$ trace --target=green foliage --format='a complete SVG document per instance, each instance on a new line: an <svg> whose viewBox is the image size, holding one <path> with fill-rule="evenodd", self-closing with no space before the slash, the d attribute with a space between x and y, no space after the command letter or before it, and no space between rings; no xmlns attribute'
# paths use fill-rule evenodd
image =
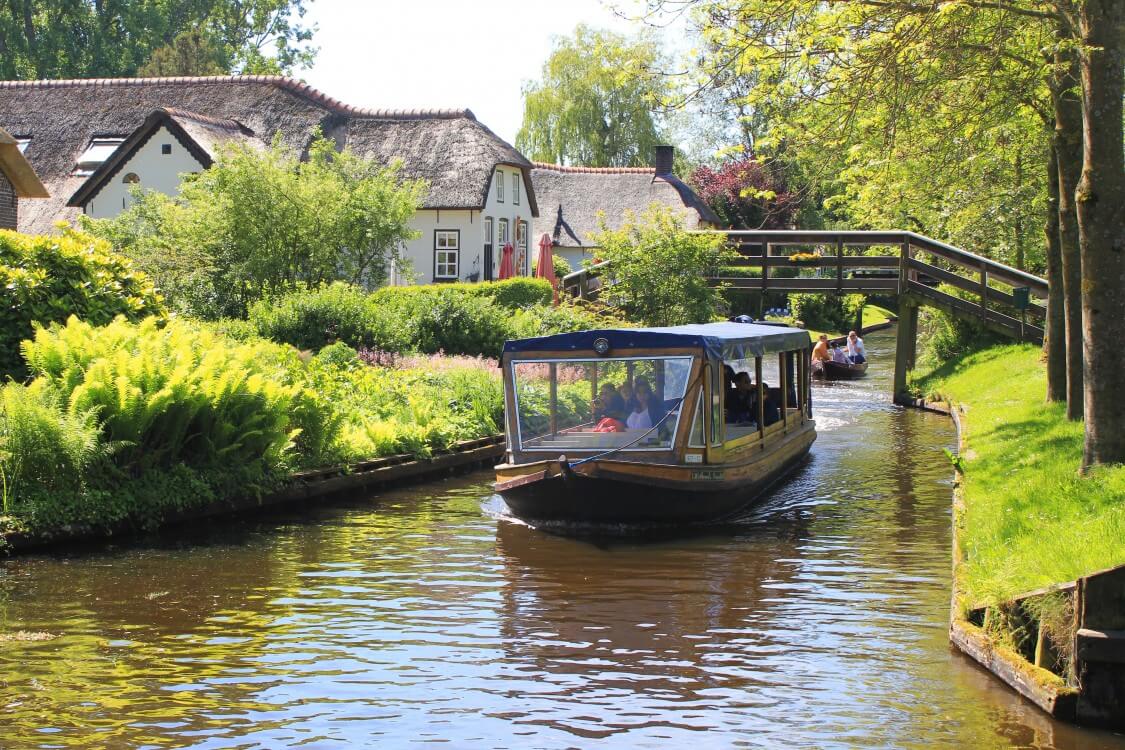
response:
<svg viewBox="0 0 1125 750"><path fill-rule="evenodd" d="M552 254L552 263L556 279L560 283L565 276L578 269L572 269L567 261L561 256L557 254Z"/></svg>
<svg viewBox="0 0 1125 750"><path fill-rule="evenodd" d="M384 332L380 325L387 316L379 317L369 295L357 287L342 283L336 283L319 289L296 291L272 300L261 300L252 306L248 318L260 335L278 342L288 343L302 350L317 350L332 342L341 341L356 349L361 347L400 350L400 346L388 346L387 334L396 329ZM406 345L404 339L399 344Z"/></svg>
<svg viewBox="0 0 1125 750"><path fill-rule="evenodd" d="M788 181L796 189L825 194L829 220L855 228L901 228L921 232L1031 270L1042 270L1047 148L1053 117L1045 83L1049 53L1056 46L1054 10L1038 13L1013 12L1007 3L823 3L812 0L720 0L712 2L691 1L703 51L695 57L697 81L751 132L740 140L745 152L770 161L795 161L802 179Z"/></svg>
<svg viewBox="0 0 1125 750"><path fill-rule="evenodd" d="M313 30L299 23L306 11L306 0L209 0L171 3L59 2L48 0L25 0L0 14L0 36L5 54L0 55L0 79L131 77L138 74L146 60L160 61L161 66L178 53L185 33L195 32L203 36L210 51L206 59L219 69L194 67L173 74L205 74L213 72L284 73L311 66L317 50L308 46ZM146 68L142 74L170 75L165 67Z"/></svg>
<svg viewBox="0 0 1125 750"><path fill-rule="evenodd" d="M97 528L158 522L170 513L276 488L295 469L345 463L391 454L431 455L460 441L497 433L502 422L503 389L495 363L432 357L403 370L366 366L343 342L328 346L307 362L293 348L252 337L239 342L220 333L221 325L150 319L134 325L121 318L100 329L71 318L66 325L39 330L23 349L35 378L30 385L9 384L0 391L0 494L4 505L0 528L48 535L70 526Z"/></svg>
<svg viewBox="0 0 1125 750"><path fill-rule="evenodd" d="M0 374L22 375L24 369L19 356L19 342L32 334L32 323L46 324L65 321L69 315L76 315L95 324L109 323L118 314L135 319L163 313L162 301L145 275L135 269L128 260L111 252L107 243L77 232L68 231L61 236L31 236L0 230L0 288L5 289L5 301L0 307Z"/></svg>
<svg viewBox="0 0 1125 750"><path fill-rule="evenodd" d="M1007 344L947 360L915 382L923 393L939 392L964 409L966 445L962 452L964 513L958 525L964 560L958 570L961 587L971 602L998 601L1030 590L1075 579L1094 571L1125 563L1125 467L1102 467L1083 477L1075 469L1082 457L1083 424L1066 420L1063 404L1044 403L1045 373L1039 347Z"/></svg>
<svg viewBox="0 0 1125 750"><path fill-rule="evenodd" d="M413 352L498 357L505 340L603 326L605 321L594 313L570 305L550 306L551 292L549 284L540 279L515 279L498 282L397 287L386 287L370 295L351 285L336 284L316 290L294 292L273 300L263 300L251 307L250 320L259 335L306 350L315 350L337 341L355 349L371 349L400 354Z"/></svg>
<svg viewBox="0 0 1125 750"><path fill-rule="evenodd" d="M401 305L404 298L433 298L451 294L488 298L500 306L513 310L535 305L551 304L552 298L552 290L546 279L519 277L500 281L476 283L465 282L442 284L382 287L373 294L373 300L376 305Z"/></svg>
<svg viewBox="0 0 1125 750"><path fill-rule="evenodd" d="M670 209L654 204L639 217L630 214L620 229L610 230L603 222L600 233L594 238L601 259L610 262L613 285L608 291L608 298L623 309L629 319L653 325L669 325L709 322L718 314L722 303L723 286L710 286L706 277L734 257L734 253L724 247L721 237L688 233Z"/></svg>
<svg viewBox="0 0 1125 750"><path fill-rule="evenodd" d="M277 138L265 152L243 145L223 149L213 167L184 180L179 196L171 197L154 191L138 192L133 206L112 219L82 221L87 230L108 240L154 278L176 309L207 319L244 316L255 301L300 287L315 288L341 280L370 287L382 283L403 242L415 235L408 225L427 190L422 182L402 179L399 164L385 167L348 151L336 152L334 142L318 136L312 141L306 161Z"/></svg>
<svg viewBox="0 0 1125 750"><path fill-rule="evenodd" d="M594 29L579 24L572 36L559 38L543 67L540 81L524 86L524 120L516 137L516 146L533 160L590 166L640 166L649 164L654 147L662 141L654 114L667 96L668 84L660 72L662 56L653 38L644 34L632 39L612 32Z"/></svg>
<svg viewBox="0 0 1125 750"><path fill-rule="evenodd" d="M172 320L162 327L155 318L134 325L120 319L100 329L71 317L64 326L36 330L34 339L23 343L23 352L31 373L60 391L70 408L97 414L104 440L119 447L115 454L115 465L132 475L181 463L203 469L259 463L268 470L290 467L292 450L302 427L291 415L305 412L302 401L317 399L288 374L300 364L293 350L263 341L235 344L185 321Z"/></svg>
<svg viewBox="0 0 1125 750"><path fill-rule="evenodd" d="M855 328L860 309L865 303L865 296L856 294L848 295L809 294L796 293L788 295L792 317L802 322L808 328L829 332L846 332Z"/></svg>
<svg viewBox="0 0 1125 750"><path fill-rule="evenodd" d="M155 50L148 62L137 71L139 77L161 77L221 75L228 72L222 48L212 38L197 29L192 29L178 34L167 44Z"/></svg>

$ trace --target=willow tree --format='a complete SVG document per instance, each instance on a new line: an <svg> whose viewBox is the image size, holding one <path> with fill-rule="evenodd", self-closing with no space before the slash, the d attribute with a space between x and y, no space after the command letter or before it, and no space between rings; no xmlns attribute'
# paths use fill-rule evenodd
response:
<svg viewBox="0 0 1125 750"><path fill-rule="evenodd" d="M661 140L657 114L667 91L667 79L662 73L662 55L654 39L644 34L631 38L620 34L579 25L572 36L559 38L542 69L540 80L525 85L523 122L516 138L516 146L532 160L588 166L641 166L651 163L653 149Z"/></svg>

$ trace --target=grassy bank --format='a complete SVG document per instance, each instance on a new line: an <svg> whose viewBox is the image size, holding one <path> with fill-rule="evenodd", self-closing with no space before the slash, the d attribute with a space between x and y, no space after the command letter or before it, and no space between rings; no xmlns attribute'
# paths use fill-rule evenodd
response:
<svg viewBox="0 0 1125 750"><path fill-rule="evenodd" d="M1100 469L1085 477L1078 476L1083 438L1082 424L1066 421L1062 405L1044 403L1045 373L1037 347L1010 344L954 359L912 382L919 394L931 400L948 400L965 409L965 449L962 457L965 509L960 539L965 560L960 572L960 584L970 602L998 601L1032 589L1074 579L1083 574L1125 562L1125 467Z"/></svg>

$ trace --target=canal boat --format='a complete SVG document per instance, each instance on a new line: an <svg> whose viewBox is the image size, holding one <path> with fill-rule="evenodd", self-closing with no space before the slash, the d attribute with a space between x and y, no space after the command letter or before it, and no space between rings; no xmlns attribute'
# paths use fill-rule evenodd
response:
<svg viewBox="0 0 1125 750"><path fill-rule="evenodd" d="M803 329L728 322L660 328L590 330L506 342L501 362L505 388L507 446L505 462L496 467L496 488L514 516L536 524L651 524L717 521L740 512L801 463L816 437L810 398L809 335Z"/></svg>
<svg viewBox="0 0 1125 750"><path fill-rule="evenodd" d="M846 363L831 361L825 361L821 363L821 367L814 371L814 375L818 375L830 380L855 379L862 377L867 371L868 366L867 362L859 363Z"/></svg>

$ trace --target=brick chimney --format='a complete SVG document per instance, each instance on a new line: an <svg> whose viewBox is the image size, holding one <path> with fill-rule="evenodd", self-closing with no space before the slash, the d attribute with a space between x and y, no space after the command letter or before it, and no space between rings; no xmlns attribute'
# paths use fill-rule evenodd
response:
<svg viewBox="0 0 1125 750"><path fill-rule="evenodd" d="M674 146L670 145L657 145L654 149L654 160L653 164L656 175L667 175L671 174L673 170L674 154Z"/></svg>

